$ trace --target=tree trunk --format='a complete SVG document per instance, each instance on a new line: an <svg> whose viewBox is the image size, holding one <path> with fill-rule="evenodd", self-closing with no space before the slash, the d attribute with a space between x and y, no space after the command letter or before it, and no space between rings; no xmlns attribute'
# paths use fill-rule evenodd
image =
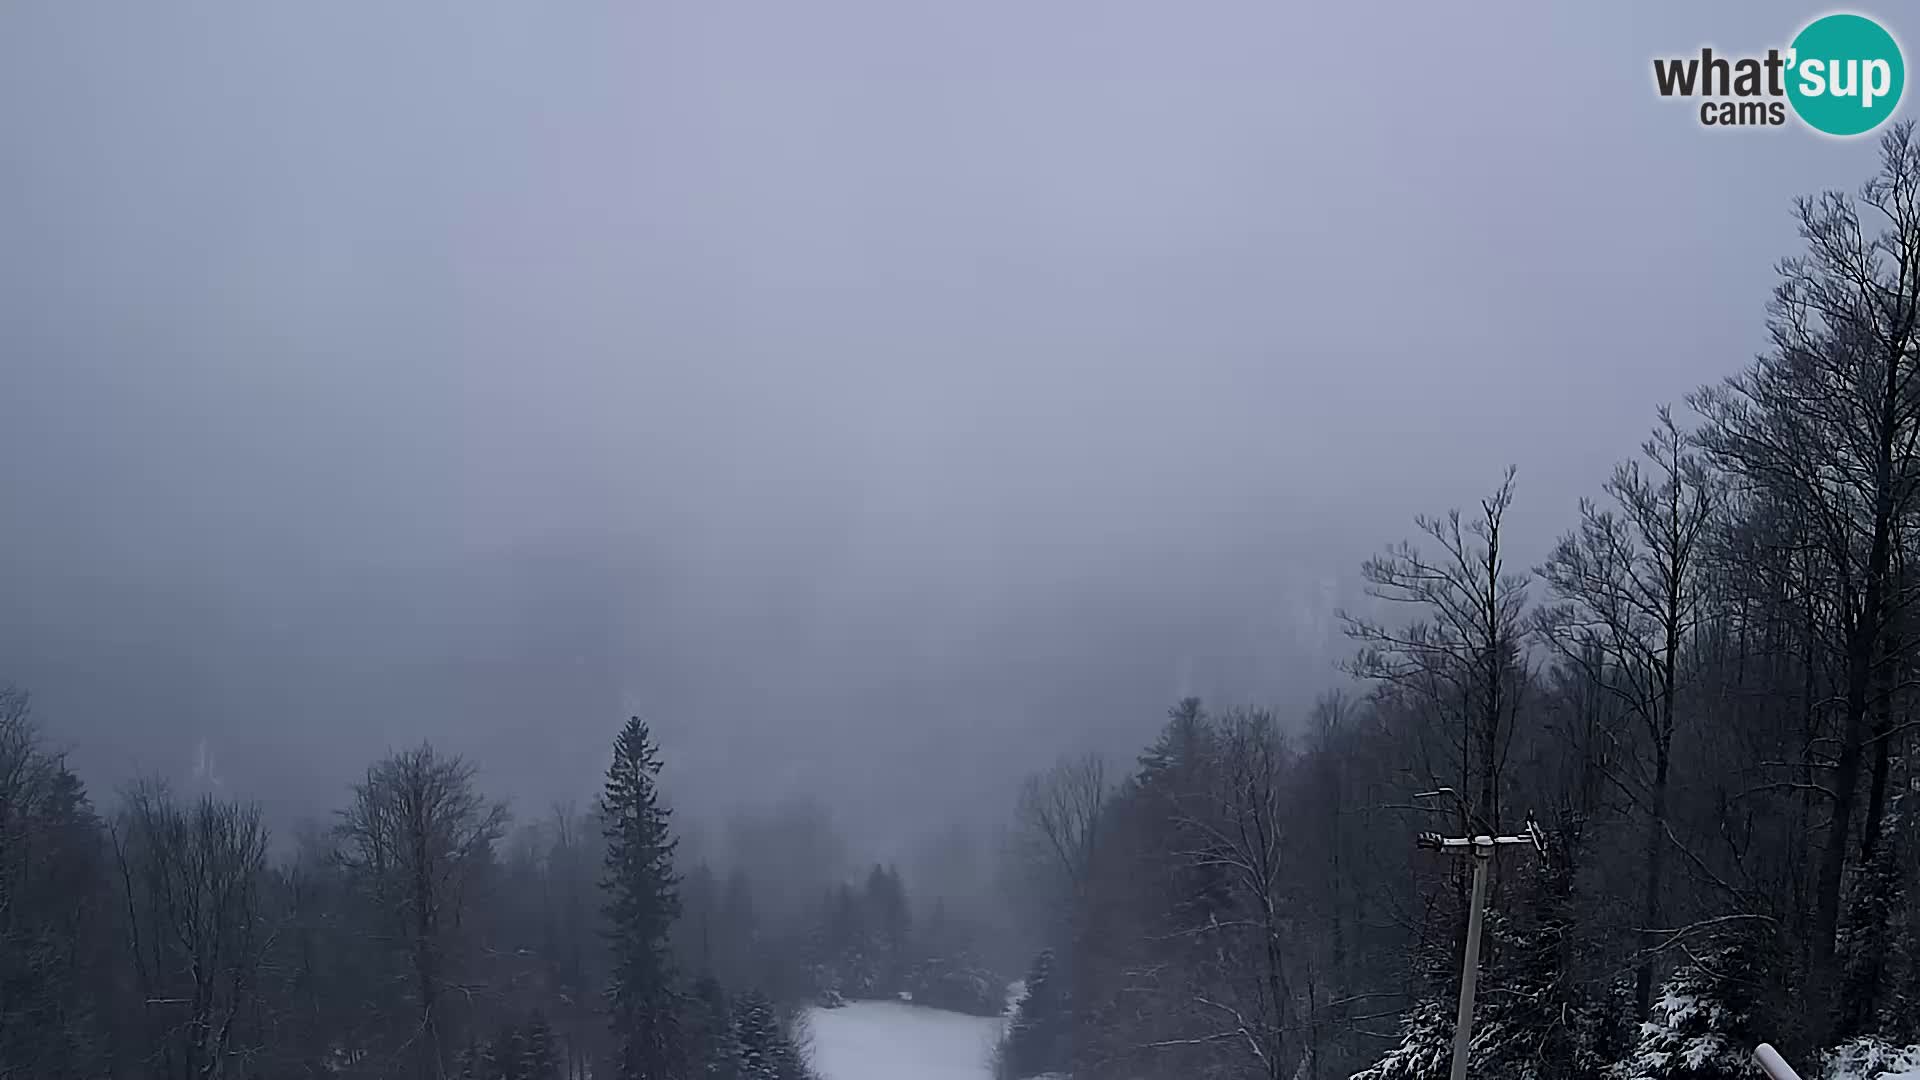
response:
<svg viewBox="0 0 1920 1080"><path fill-rule="evenodd" d="M1861 845L1861 861L1863 865L1871 861L1882 830L1885 807L1885 798L1890 766L1889 748L1891 727L1890 705L1883 702L1877 710L1872 730L1874 750L1866 815L1863 825Z"/></svg>
<svg viewBox="0 0 1920 1080"><path fill-rule="evenodd" d="M1286 1075L1283 1064L1284 1034L1287 1023L1287 1005L1290 995L1285 987L1280 946L1281 929L1273 897L1269 893L1262 898L1265 945L1265 981L1272 1011L1271 1024L1266 1039L1266 1071L1271 1080L1282 1080ZM1269 887L1262 883L1263 890Z"/></svg>
<svg viewBox="0 0 1920 1080"><path fill-rule="evenodd" d="M1834 774L1834 807L1819 867L1809 980L1810 1004L1821 1012L1813 1018L1813 1030L1823 1041L1835 1018L1833 995L1838 984L1836 954L1842 887L1864 748L1868 692L1884 608L1884 593L1890 561L1892 521L1891 462L1892 418L1884 416L1877 465L1874 525L1862 592L1862 602L1849 633L1846 707L1839 755ZM1891 412L1895 398L1890 387L1885 411ZM1890 365L1889 380L1898 365Z"/></svg>
<svg viewBox="0 0 1920 1080"><path fill-rule="evenodd" d="M420 1029L416 1036L420 1041L421 1076L437 1079L442 1069L435 1011L436 999L435 974L433 970L432 943L433 926L431 904L431 882L428 876L425 828L422 824L416 830L414 838L415 878L414 884L415 919L414 964L420 1002Z"/></svg>
<svg viewBox="0 0 1920 1080"><path fill-rule="evenodd" d="M1809 1020L1821 1043L1833 1023L1833 995L1838 983L1836 948L1844 876L1863 753L1864 718L1870 664L1864 648L1865 630L1855 632L1856 645L1849 650L1846 705L1840 753L1833 775L1833 811L1818 867L1809 977L1809 1007L1819 1011Z"/></svg>
<svg viewBox="0 0 1920 1080"><path fill-rule="evenodd" d="M1814 796L1817 780L1813 758L1813 749L1819 728L1817 651L1818 640L1814 609L1811 597L1811 558L1809 554L1806 572L1809 580L1802 630L1801 707L1802 739L1800 751L1798 825L1791 878L1793 888L1792 923L1795 940L1801 942L1798 959L1804 970L1810 968L1809 950L1810 946L1807 860L1804 856L1804 838L1812 829Z"/></svg>
<svg viewBox="0 0 1920 1080"><path fill-rule="evenodd" d="M1861 864L1870 864L1882 831L1890 764L1890 749L1893 720L1893 704L1898 673L1897 659L1901 648L1898 635L1890 627L1886 637L1878 682L1879 693L1874 709L1872 733L1874 752L1866 817L1863 827L1861 846Z"/></svg>
<svg viewBox="0 0 1920 1080"><path fill-rule="evenodd" d="M1646 871L1643 905L1643 938L1649 951L1636 972L1636 1004L1638 1015L1643 1019L1647 1017L1651 1004L1654 964L1651 950L1663 935L1659 934L1663 917L1662 888L1670 763L1670 734L1656 740L1655 774L1644 851Z"/></svg>

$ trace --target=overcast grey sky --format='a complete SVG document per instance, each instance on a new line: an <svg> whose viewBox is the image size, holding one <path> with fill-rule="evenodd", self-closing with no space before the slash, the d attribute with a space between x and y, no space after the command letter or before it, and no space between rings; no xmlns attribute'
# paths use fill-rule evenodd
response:
<svg viewBox="0 0 1920 1080"><path fill-rule="evenodd" d="M1651 90L1652 55L1781 45L1816 9L1803 4L1346 4L813 0L803 3L78 4L23 0L0 6L0 521L0 674L34 690L42 719L99 783L133 770L190 771L204 744L224 785L283 814L329 805L372 756L427 736L470 755L523 810L591 791L617 723L632 710L654 719L688 802L822 787L850 817L905 803L886 825L903 829L958 802L993 808L1008 775L1062 749L1134 747L1184 689L1297 707L1337 679L1331 609L1357 593L1357 564L1421 512L1472 501L1518 463L1523 558L1534 557L1667 401L1739 367L1761 343L1772 262L1792 250L1791 196L1864 179L1874 150L1800 130L1709 131Z"/></svg>

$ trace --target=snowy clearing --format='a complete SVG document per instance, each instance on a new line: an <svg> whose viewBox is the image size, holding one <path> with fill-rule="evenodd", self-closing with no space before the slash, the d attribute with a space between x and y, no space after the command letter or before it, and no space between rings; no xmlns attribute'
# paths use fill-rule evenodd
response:
<svg viewBox="0 0 1920 1080"><path fill-rule="evenodd" d="M861 1001L835 1009L810 1009L814 1067L824 1080L987 1080L990 1076L989 1057L1006 1021L892 1002Z"/></svg>

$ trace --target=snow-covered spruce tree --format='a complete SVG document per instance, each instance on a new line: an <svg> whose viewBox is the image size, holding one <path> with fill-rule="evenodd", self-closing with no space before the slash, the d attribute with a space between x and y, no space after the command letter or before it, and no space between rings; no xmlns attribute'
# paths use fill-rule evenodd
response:
<svg viewBox="0 0 1920 1080"><path fill-rule="evenodd" d="M1437 995L1419 1000L1401 1021L1401 1044L1389 1050L1372 1066L1355 1074L1350 1080L1438 1080L1447 1076L1450 1067L1455 1018L1454 1008Z"/></svg>
<svg viewBox="0 0 1920 1080"><path fill-rule="evenodd" d="M1631 981L1585 985L1572 976L1577 964L1572 866L1561 849L1554 850L1543 865L1515 865L1507 882L1507 910L1493 909L1484 914L1482 968L1469 1053L1469 1073L1482 1080L1577 1080L1602 1077L1623 1048L1633 989ZM1436 1080L1449 1074L1457 1009L1458 963L1445 963L1436 948L1423 949L1430 992L1404 1018L1402 1044L1358 1076L1371 1080Z"/></svg>
<svg viewBox="0 0 1920 1080"><path fill-rule="evenodd" d="M743 868L735 867L727 877L715 925L714 962L713 974L723 986L741 987L759 983L764 961L764 941L755 908L753 883Z"/></svg>
<svg viewBox="0 0 1920 1080"><path fill-rule="evenodd" d="M1885 892L1899 898L1887 918L1883 936L1887 944L1879 1003L1879 1033L1897 1045L1920 1045L1920 905L1914 902L1920 894L1920 861L1911 856L1919 840L1912 817L1914 807L1920 804L1920 774L1910 764L1907 775L1900 784L1901 793L1892 799L1886 815L1885 846L1876 853L1876 861L1884 856L1895 867Z"/></svg>
<svg viewBox="0 0 1920 1080"><path fill-rule="evenodd" d="M811 1074L773 1004L766 996L755 990L740 996L734 1008L734 1029L740 1052L739 1080L812 1080Z"/></svg>
<svg viewBox="0 0 1920 1080"><path fill-rule="evenodd" d="M1912 779L1901 785L1910 789L1888 800L1874 847L1848 883L1848 909L1839 949L1844 965L1837 1034L1844 1037L1881 1036L1898 1045L1920 1043L1920 970L1914 963L1920 956L1920 940L1916 940L1914 893L1916 884L1913 836L1909 822L1914 795Z"/></svg>
<svg viewBox="0 0 1920 1080"><path fill-rule="evenodd" d="M1900 897L1903 874L1893 842L1883 842L1873 856L1855 872L1848 884L1847 915L1837 948L1844 967L1834 1034L1843 1039L1882 1033L1881 999L1892 941L1893 922L1904 907Z"/></svg>
<svg viewBox="0 0 1920 1080"><path fill-rule="evenodd" d="M489 1080L526 1080L527 1073L525 1033L518 1027L509 1026L502 1029L492 1043L491 1051L492 1072Z"/></svg>
<svg viewBox="0 0 1920 1080"><path fill-rule="evenodd" d="M485 1042L473 1041L457 1056L457 1075L462 1080L559 1080L560 1067L551 1029L542 1015L536 1011L524 1026L503 1026L493 1039Z"/></svg>
<svg viewBox="0 0 1920 1080"><path fill-rule="evenodd" d="M459 1080L485 1080L491 1071L491 1065L487 1058L485 1049L479 1041L470 1039L468 1044L458 1055L456 1061L456 1074Z"/></svg>
<svg viewBox="0 0 1920 1080"><path fill-rule="evenodd" d="M1206 1076L1236 1050L1208 1038L1217 1032L1200 998L1219 1001L1222 950L1231 948L1216 927L1238 923L1236 891L1226 863L1203 854L1214 844L1212 815L1223 789L1227 735L1196 699L1187 698L1173 708L1161 736L1140 759L1139 770L1113 790L1095 810L1095 837L1088 855L1087 882L1072 935L1056 934L1053 980L1072 1003L1068 1058L1076 1075Z"/></svg>
<svg viewBox="0 0 1920 1080"><path fill-rule="evenodd" d="M844 1005L849 996L856 996L848 984L847 967L858 925L858 918L850 890L842 885L827 891L819 908L819 913L806 933L803 965L805 969L807 990L819 1006L832 1008Z"/></svg>
<svg viewBox="0 0 1920 1080"><path fill-rule="evenodd" d="M718 879L711 865L702 859L683 875L679 886L680 914L674 925L672 940L675 965L682 972L705 974L715 971L720 891Z"/></svg>
<svg viewBox="0 0 1920 1080"><path fill-rule="evenodd" d="M1457 924L1466 918L1465 905L1454 907L1450 902L1458 893L1452 888L1436 888L1428 894L1408 961L1419 994L1400 1019L1401 1043L1385 1052L1375 1064L1355 1074L1351 1080L1443 1080L1449 1073L1456 1015L1460 956L1451 949Z"/></svg>
<svg viewBox="0 0 1920 1080"><path fill-rule="evenodd" d="M892 997L906 987L907 976L915 958L910 955L912 924L909 907L903 884L895 867L874 864L866 881L862 906L866 914L866 931L875 979L875 992L881 997Z"/></svg>
<svg viewBox="0 0 1920 1080"><path fill-rule="evenodd" d="M1823 1055L1818 1075L1829 1080L1894 1080L1920 1071L1920 1045L1901 1045L1878 1036L1860 1036L1846 1041L1831 1051Z"/></svg>
<svg viewBox="0 0 1920 1080"><path fill-rule="evenodd" d="M1920 909L1910 900L1895 912L1887 931L1890 944L1886 976L1887 988L1882 1006L1883 1030L1890 1039L1903 1045L1920 1043ZM1909 865L1906 871L1908 882L1904 894L1910 898L1917 892L1912 880L1918 868Z"/></svg>
<svg viewBox="0 0 1920 1080"><path fill-rule="evenodd" d="M1521 920L1490 913L1486 936L1502 953L1487 973L1489 992L1480 999L1469 1055L1472 1074L1493 1080L1599 1080L1629 1041L1634 985L1630 979L1587 987L1575 981L1557 951L1566 930L1563 926L1527 924Z"/></svg>
<svg viewBox="0 0 1920 1080"><path fill-rule="evenodd" d="M1617 993L1606 998L1563 1002L1560 1016L1548 1016L1538 988L1516 989L1514 1003L1501 1002L1502 994L1478 999L1474 1036L1469 1048L1469 1075L1504 1080L1556 1080L1607 1075L1599 1056L1613 1040L1611 1033L1631 1002L1631 983L1621 983ZM1370 1067L1354 1075L1352 1080L1445 1080L1451 1066L1457 1002L1432 995L1417 1002L1402 1021L1402 1041Z"/></svg>
<svg viewBox="0 0 1920 1080"><path fill-rule="evenodd" d="M820 1004L831 1006L842 999L869 999L893 996L882 986L878 942L865 893L843 883L828 892L814 930L809 935L808 948L812 990Z"/></svg>
<svg viewBox="0 0 1920 1080"><path fill-rule="evenodd" d="M632 716L617 737L600 805L607 847L603 881L612 973L608 994L611 1026L617 1043L616 1066L618 1080L677 1080L685 1071L671 963L669 938L679 907L672 859L676 844L669 829L669 809L661 805L655 778L663 767L646 724Z"/></svg>
<svg viewBox="0 0 1920 1080"><path fill-rule="evenodd" d="M1055 976L1053 950L1045 949L1036 957L1027 975L1024 994L1016 1009L1002 1052L1004 1074L1012 1080L1066 1071L1071 1049L1071 1013L1061 980Z"/></svg>
<svg viewBox="0 0 1920 1080"><path fill-rule="evenodd" d="M705 1080L739 1080L741 1073L741 1047L734 1028L733 1008L721 984L710 975L695 982L689 999L686 1026L687 1046L698 1066L694 1074Z"/></svg>
<svg viewBox="0 0 1920 1080"><path fill-rule="evenodd" d="M945 1010L985 1017L1003 1016L1006 1008L1006 981L978 963L964 952L958 956L933 958L918 964L908 976L907 987L915 1003Z"/></svg>
<svg viewBox="0 0 1920 1080"><path fill-rule="evenodd" d="M871 912L865 902L865 896L848 885L843 885L836 900L832 919L835 937L841 947L835 961L841 989L851 998L869 999L887 996L881 986L877 941Z"/></svg>
<svg viewBox="0 0 1920 1080"><path fill-rule="evenodd" d="M526 1080L558 1080L560 1070L558 1053L551 1026L543 1014L536 1010L530 1018L525 1028L523 1060Z"/></svg>
<svg viewBox="0 0 1920 1080"><path fill-rule="evenodd" d="M1778 977L1767 970L1764 959L1768 952L1752 942L1735 941L1707 953L1697 962L1680 967L1666 980L1640 1033L1636 1048L1610 1072L1614 1080L1733 1080L1755 1076L1751 1048L1775 1035L1757 1028L1764 1020L1761 995Z"/></svg>
<svg viewBox="0 0 1920 1080"><path fill-rule="evenodd" d="M1564 847L1556 843L1543 862L1523 863L1509 879L1507 910L1487 913L1486 937L1493 957L1488 970L1492 991L1484 1000L1483 1019L1476 1026L1471 1054L1476 1076L1509 1080L1576 1080L1599 1077L1625 1048L1633 983L1581 982L1575 973L1598 966L1578 962L1581 945L1573 888L1573 865Z"/></svg>

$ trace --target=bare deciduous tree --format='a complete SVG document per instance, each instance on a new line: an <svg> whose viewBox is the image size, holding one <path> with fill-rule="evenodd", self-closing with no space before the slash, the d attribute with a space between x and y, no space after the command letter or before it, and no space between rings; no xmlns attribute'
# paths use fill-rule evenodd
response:
<svg viewBox="0 0 1920 1080"><path fill-rule="evenodd" d="M149 1033L152 1066L160 1076L209 1079L246 1074L261 1045L240 1041L240 1018L252 1006L270 937L262 912L261 894L269 841L256 807L207 797L183 808L162 783L146 782L129 787L109 830L125 909L127 944Z"/></svg>
<svg viewBox="0 0 1920 1080"><path fill-rule="evenodd" d="M427 744L393 755L371 767L335 828L341 863L390 920L389 929L407 958L418 1022L402 1045L410 1048L420 1077L444 1076L448 1048L439 1010L443 995L450 990L471 990L454 980L447 964L448 936L458 925L508 819L504 805L486 800L474 786L475 768L457 756L444 756Z"/></svg>
<svg viewBox="0 0 1920 1080"><path fill-rule="evenodd" d="M1348 634L1362 646L1347 670L1425 702L1456 731L1459 777L1466 826L1485 833L1499 830L1500 770L1513 733L1525 671L1527 575L1508 572L1503 547L1503 520L1512 503L1515 470L1509 467L1496 493L1480 502L1480 516L1466 523L1457 509L1440 518L1418 517L1415 524L1439 545L1440 554L1431 558L1410 542L1402 542L1362 565L1370 596L1390 604L1410 606L1421 614L1397 629L1369 617L1340 613Z"/></svg>
<svg viewBox="0 0 1920 1080"><path fill-rule="evenodd" d="M1296 1064L1286 1035L1293 1023L1294 1001L1286 970L1289 915L1282 886L1285 866L1288 752L1272 714L1264 711L1232 712L1221 721L1220 767L1208 792L1180 798L1175 820L1190 846L1174 854L1188 865L1220 874L1233 901L1228 920L1211 913L1206 924L1189 928L1189 933L1217 940L1214 986L1189 995L1198 1034L1167 1041L1162 1045L1214 1044L1234 1048L1259 1076L1275 1080L1292 1075Z"/></svg>
<svg viewBox="0 0 1920 1080"><path fill-rule="evenodd" d="M1910 122L1902 122L1881 139L1881 168L1854 199L1834 191L1797 202L1799 227L1807 252L1783 261L1770 310L1772 349L1744 373L1696 395L1695 404L1709 418L1701 440L1715 461L1748 486L1792 503L1811 530L1806 539L1822 556L1836 627L1834 650L1844 671L1837 748L1830 775L1832 811L1819 857L1811 932L1810 990L1823 1013L1833 1013L1843 886L1865 755L1875 751L1866 728L1877 671L1886 663L1886 629L1913 597L1895 588L1894 559L1898 531L1910 522L1920 496L1920 462L1914 454L1920 435L1920 154Z"/></svg>
<svg viewBox="0 0 1920 1080"><path fill-rule="evenodd" d="M1668 804L1677 696L1687 679L1692 638L1704 619L1708 581L1702 564L1703 543L1717 504L1718 486L1667 408L1660 409L1655 430L1641 448L1651 473L1632 460L1618 465L1603 490L1613 506L1605 509L1583 498L1578 529L1561 540L1539 572L1562 601L1541 611L1539 625L1564 662L1582 669L1592 684L1614 694L1644 727L1653 758L1651 774L1621 785L1641 802L1646 813L1642 915L1651 947L1664 923L1662 870L1669 839ZM1636 972L1636 1005L1643 1017L1651 1004L1654 971L1651 951Z"/></svg>
<svg viewBox="0 0 1920 1080"><path fill-rule="evenodd" d="M1109 794L1105 763L1098 755L1090 754L1062 759L1048 769L1025 780L1016 809L1017 820L1028 842L1057 870L1070 893L1077 895L1085 888L1091 859L1097 843L1102 811Z"/></svg>

